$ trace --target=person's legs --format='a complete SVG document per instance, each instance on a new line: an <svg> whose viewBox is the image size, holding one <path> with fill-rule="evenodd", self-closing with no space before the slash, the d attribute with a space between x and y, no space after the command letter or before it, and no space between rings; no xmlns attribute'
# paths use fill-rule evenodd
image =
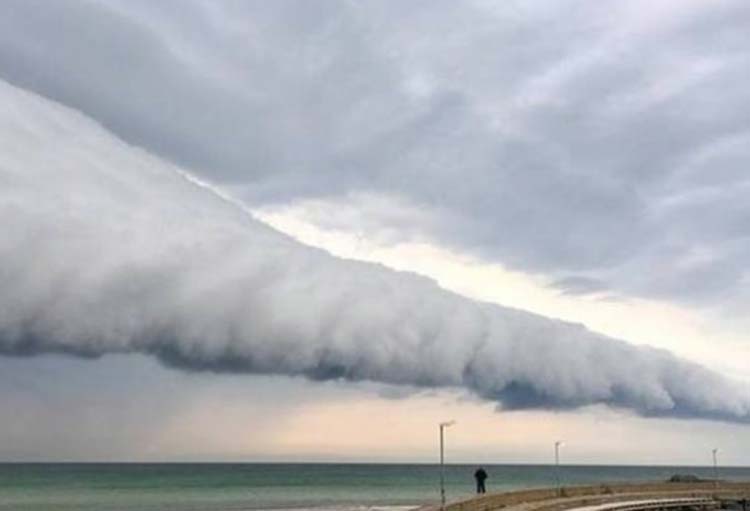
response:
<svg viewBox="0 0 750 511"><path fill-rule="evenodd" d="M479 488L478 489L478 493L486 493L485 484L485 482L484 481L480 481L478 484Z"/></svg>

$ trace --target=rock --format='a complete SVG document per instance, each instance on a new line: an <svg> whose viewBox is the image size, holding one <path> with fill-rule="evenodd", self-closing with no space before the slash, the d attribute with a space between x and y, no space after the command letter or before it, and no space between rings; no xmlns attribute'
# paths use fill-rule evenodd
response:
<svg viewBox="0 0 750 511"><path fill-rule="evenodd" d="M692 474L675 474L669 478L668 482L685 483L692 483L704 481L696 476Z"/></svg>

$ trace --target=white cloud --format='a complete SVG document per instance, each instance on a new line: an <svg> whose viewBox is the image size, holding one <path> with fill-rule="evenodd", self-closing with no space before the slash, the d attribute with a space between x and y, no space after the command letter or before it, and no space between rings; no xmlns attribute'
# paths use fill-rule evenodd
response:
<svg viewBox="0 0 750 511"><path fill-rule="evenodd" d="M0 178L3 182L0 209L5 234L0 242L0 349L7 354L65 353L91 357L112 353L141 353L155 356L165 364L189 370L303 375L315 379L363 380L430 387L464 387L507 408L567 408L599 403L631 408L643 415L716 418L744 422L750 415L750 398L745 386L661 350L636 346L588 331L585 327L485 303L475 302L446 291L427 278L371 264L344 260L301 244L263 224L236 205L186 176L181 170L117 140L84 116L3 83L0 87Z"/></svg>

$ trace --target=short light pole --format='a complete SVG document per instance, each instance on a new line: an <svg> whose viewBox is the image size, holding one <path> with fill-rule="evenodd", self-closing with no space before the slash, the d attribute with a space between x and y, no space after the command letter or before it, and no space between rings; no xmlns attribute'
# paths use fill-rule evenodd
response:
<svg viewBox="0 0 750 511"><path fill-rule="evenodd" d="M718 488L718 473L717 458L718 448L716 448L712 449L713 466L713 470L714 488Z"/></svg>
<svg viewBox="0 0 750 511"><path fill-rule="evenodd" d="M555 476L557 496L561 496L562 491L561 490L560 470L559 455L559 448L565 444L559 440L554 443L555 451Z"/></svg>
<svg viewBox="0 0 750 511"><path fill-rule="evenodd" d="M446 501L445 490L444 461L444 432L445 428L449 427L455 423L455 421L450 421L446 422L441 422L439 425L440 453L440 482L441 504L441 510L445 505Z"/></svg>

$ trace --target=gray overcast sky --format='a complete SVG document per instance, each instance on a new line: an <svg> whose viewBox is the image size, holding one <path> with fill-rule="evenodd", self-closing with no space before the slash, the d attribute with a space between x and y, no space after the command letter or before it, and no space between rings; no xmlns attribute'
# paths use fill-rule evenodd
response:
<svg viewBox="0 0 750 511"><path fill-rule="evenodd" d="M0 77L82 110L125 139L190 168L204 178L229 187L250 205L285 203L305 198L341 199L358 192L404 200L424 210L423 216L395 217L405 237L421 237L525 271L544 273L564 291L582 293L591 288L710 306L747 304L746 275L750 248L747 180L750 52L747 42L750 7L743 1L689 2L264 2L10 1L3 2L0 24ZM393 222L395 216L379 209L367 216L371 226Z"/></svg>
<svg viewBox="0 0 750 511"><path fill-rule="evenodd" d="M526 275L570 299L646 300L720 320L738 348L719 335L714 342L718 356L747 353L748 265L750 258L750 5L742 1L630 1L626 2L348 1L76 1L6 0L0 3L0 79L80 111L121 139L183 167L253 209L276 211L316 203L305 219L320 228L348 232L392 246L418 241Z"/></svg>

